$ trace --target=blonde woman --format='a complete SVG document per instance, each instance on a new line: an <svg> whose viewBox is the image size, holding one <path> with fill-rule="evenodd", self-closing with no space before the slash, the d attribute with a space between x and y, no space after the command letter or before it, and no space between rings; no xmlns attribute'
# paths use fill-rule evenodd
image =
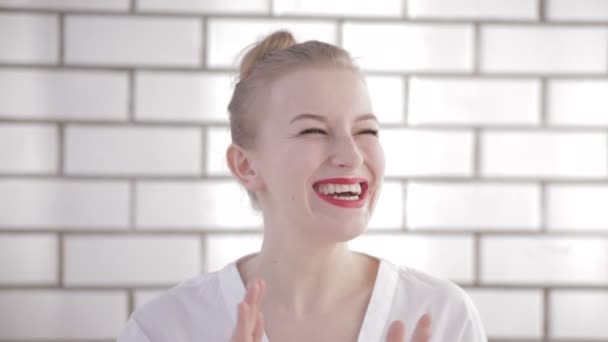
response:
<svg viewBox="0 0 608 342"><path fill-rule="evenodd" d="M479 342L487 340L477 312L468 296L453 283L371 256L351 251L346 243L365 231L379 196L384 174L384 154L378 139L379 125L372 108L364 79L347 52L338 47L316 41L297 43L289 32L277 31L254 45L243 58L240 73L229 107L232 142L227 151L227 163L233 175L247 190L254 205L263 214L264 238L260 252L236 260L219 271L193 278L169 290L134 313L118 341L182 342L221 341L244 342L350 341L423 342Z"/></svg>

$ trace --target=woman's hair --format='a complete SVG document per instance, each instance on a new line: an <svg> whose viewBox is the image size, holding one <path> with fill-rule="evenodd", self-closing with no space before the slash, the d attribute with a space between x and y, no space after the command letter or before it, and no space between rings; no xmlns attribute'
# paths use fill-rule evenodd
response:
<svg viewBox="0 0 608 342"><path fill-rule="evenodd" d="M259 103L263 103L272 82L278 78L296 70L306 67L336 67L359 71L349 53L345 50L337 46L318 41L308 41L301 43L297 43L290 31L280 30L274 32L245 49L246 52L241 62L238 81L235 86L233 94L228 106L232 143L245 148L251 147L254 143L257 131L257 123L262 115ZM257 207L254 194L249 192L253 206Z"/></svg>

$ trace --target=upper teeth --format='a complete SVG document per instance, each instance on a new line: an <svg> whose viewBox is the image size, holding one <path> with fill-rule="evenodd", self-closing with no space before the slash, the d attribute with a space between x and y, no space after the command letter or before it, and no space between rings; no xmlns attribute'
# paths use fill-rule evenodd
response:
<svg viewBox="0 0 608 342"><path fill-rule="evenodd" d="M318 191L326 195L336 193L341 193L350 192L358 195L361 194L361 187L360 183L352 184L336 184L326 183L318 185Z"/></svg>

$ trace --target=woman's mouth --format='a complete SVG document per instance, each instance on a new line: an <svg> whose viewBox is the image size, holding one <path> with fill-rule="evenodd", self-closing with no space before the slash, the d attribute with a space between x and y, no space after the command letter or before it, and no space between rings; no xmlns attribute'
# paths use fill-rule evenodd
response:
<svg viewBox="0 0 608 342"><path fill-rule="evenodd" d="M336 178L334 179L328 179L317 182L313 186L316 194L324 200L329 203L337 206L349 208L359 208L364 206L368 191L369 186L367 180L360 178Z"/></svg>

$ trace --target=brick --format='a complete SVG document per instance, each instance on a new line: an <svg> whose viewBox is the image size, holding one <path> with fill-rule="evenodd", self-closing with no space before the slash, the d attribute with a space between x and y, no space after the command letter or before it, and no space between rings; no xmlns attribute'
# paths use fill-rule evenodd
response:
<svg viewBox="0 0 608 342"><path fill-rule="evenodd" d="M554 73L565 74L578 73L589 74L606 72L606 62L608 51L608 30L599 27L549 26L486 25L481 28L481 67L482 72L519 73Z"/></svg>
<svg viewBox="0 0 608 342"><path fill-rule="evenodd" d="M0 13L0 63L12 63L23 64L27 63L50 64L58 63L59 57L59 23L57 15L41 14Z"/></svg>
<svg viewBox="0 0 608 342"><path fill-rule="evenodd" d="M115 229L124 229L128 227L129 195L127 182L109 181L53 180L25 179L5 179L0 181L0 203L3 203L3 208L0 212L0 228L12 229L17 228L40 229L48 228L69 229L87 229L92 228Z"/></svg>
<svg viewBox="0 0 608 342"><path fill-rule="evenodd" d="M467 293L471 296L480 314L484 327L489 338L494 339L506 338L533 339L541 339L543 335L543 322L544 318L543 301L543 293L539 290L505 290L483 289L467 289Z"/></svg>
<svg viewBox="0 0 608 342"><path fill-rule="evenodd" d="M397 264L418 269L433 275L461 283L470 283L473 279L473 240L468 236L422 236L366 234L356 238L349 243L352 249L389 260Z"/></svg>
<svg viewBox="0 0 608 342"><path fill-rule="evenodd" d="M562 185L550 185L547 189L547 225L550 230L570 230L574 231L583 230L592 230L608 232L608 217L605 210L605 203L608 203L608 186L598 185L578 185L574 184Z"/></svg>
<svg viewBox="0 0 608 342"><path fill-rule="evenodd" d="M22 119L54 119L61 120L65 119L84 120L117 121L126 121L128 113L127 105L128 101L127 74L123 72L99 71L23 69L0 69L0 117L12 117Z"/></svg>
<svg viewBox="0 0 608 342"><path fill-rule="evenodd" d="M366 76L365 78L369 91L374 113L380 122L382 124L403 123L405 115L405 82L403 78L392 76Z"/></svg>
<svg viewBox="0 0 608 342"><path fill-rule="evenodd" d="M378 17L401 17L402 13L402 1L398 0L387 0L379 2L371 2L363 0L335 0L330 2L321 0L298 1L296 0L274 0L273 14L278 15L327 16L368 17L366 16Z"/></svg>
<svg viewBox="0 0 608 342"><path fill-rule="evenodd" d="M481 136L481 164L482 174L486 176L517 177L553 177L557 178L578 177L605 177L607 172L607 140L605 135L601 133L584 133L545 131L521 132L512 132L486 131Z"/></svg>
<svg viewBox="0 0 608 342"><path fill-rule="evenodd" d="M156 127L100 126L72 125L66 128L65 171L69 174L90 174L107 175L111 174L128 175L138 174L145 175L199 175L202 171L201 159L202 147L202 139L200 130L193 127L164 128Z"/></svg>
<svg viewBox="0 0 608 342"><path fill-rule="evenodd" d="M136 225L140 229L193 229L198 230L261 227L261 217L254 212L244 189L234 181L208 181L206 182L138 182L137 189Z"/></svg>
<svg viewBox="0 0 608 342"><path fill-rule="evenodd" d="M509 236L482 237L480 254L481 262L481 283L521 285L528 284L574 285L608 285L608 240L597 238L571 237L541 237Z"/></svg>
<svg viewBox="0 0 608 342"><path fill-rule="evenodd" d="M408 3L408 13L410 17L417 18L464 19L509 19L520 20L537 19L537 0L514 0L516 1L488 0L481 1L469 0L409 0Z"/></svg>
<svg viewBox="0 0 608 342"><path fill-rule="evenodd" d="M472 165L473 137L469 131L447 131L412 129L399 129L387 128L380 131L380 139L386 155L386 176L393 176L467 176L472 174ZM424 149L419 148L424 145Z"/></svg>
<svg viewBox="0 0 608 342"><path fill-rule="evenodd" d="M540 193L537 186L530 184L504 184L481 183L477 184L463 183L410 183L407 189L406 218L408 227L422 230L429 229L501 230L538 230L540 226Z"/></svg>
<svg viewBox="0 0 608 342"><path fill-rule="evenodd" d="M206 145L205 143L206 151L206 173L210 175L231 175L230 171L227 165L226 156L226 152L228 147L232 141L229 127L219 127L208 127L206 134Z"/></svg>
<svg viewBox="0 0 608 342"><path fill-rule="evenodd" d="M230 1L214 0L160 0L138 0L136 3L138 12L157 12L202 13L257 14L269 14L269 5L268 0L234 0Z"/></svg>
<svg viewBox="0 0 608 342"><path fill-rule="evenodd" d="M529 79L513 79L479 78L475 79L459 78L427 78L415 77L410 80L409 96L408 121L412 124L483 125L534 125L539 123L540 117L540 84L537 80Z"/></svg>
<svg viewBox="0 0 608 342"><path fill-rule="evenodd" d="M50 339L57 340L114 339L123 327L127 317L127 298L126 293L119 291L84 291L70 292L59 290L2 290L0 294L0 306L11 310L0 310L0 340L33 340Z"/></svg>
<svg viewBox="0 0 608 342"><path fill-rule="evenodd" d="M310 40L318 40L334 44L336 43L337 29L336 25L328 21L312 20L308 21L247 19L243 18L237 19L210 18L207 23L207 34L208 38L206 47L207 51L207 66L213 68L236 68L237 59L242 57L241 53L254 42L263 38L274 31L280 29L289 29L295 37L298 42ZM225 37L230 37L229 41Z"/></svg>
<svg viewBox="0 0 608 342"><path fill-rule="evenodd" d="M409 72L413 71L448 72L467 72L472 70L473 56L473 30L471 25L463 24L443 24L439 25L421 24L413 24L346 22L343 26L343 45L352 55L364 70ZM377 39L380 37L399 37L399 44L386 44L386 39Z"/></svg>
<svg viewBox="0 0 608 342"><path fill-rule="evenodd" d="M579 0L574 2L566 0L546 0L546 18L550 20L563 21L586 21L591 22L608 20L608 3L603 0Z"/></svg>
<svg viewBox="0 0 608 342"><path fill-rule="evenodd" d="M136 76L135 105L135 118L140 121L164 121L173 122L177 121L196 122L228 122L228 114L227 107L232 95L233 88L232 79L228 74L212 73L186 73L164 72L138 72Z"/></svg>
<svg viewBox="0 0 608 342"><path fill-rule="evenodd" d="M568 338L577 340L584 339L604 340L608 339L608 326L605 319L608 315L608 292L599 290L590 290L586 291L578 290L553 290L550 294L550 317L551 321L549 333L550 338L568 339Z"/></svg>
<svg viewBox="0 0 608 342"><path fill-rule="evenodd" d="M219 270L228 264L233 262L242 257L249 254L258 252L261 248L262 240L262 234L212 234L205 237L205 257L206 265L205 270L208 272Z"/></svg>
<svg viewBox="0 0 608 342"><path fill-rule="evenodd" d="M96 11L120 11L125 12L129 10L130 6L130 0L0 0L0 8L16 8L27 9L60 10Z"/></svg>
<svg viewBox="0 0 608 342"><path fill-rule="evenodd" d="M4 124L0 126L0 172L5 173L18 173L22 174L45 173L49 173L56 172L58 168L58 131L55 126L47 125L15 124Z"/></svg>
<svg viewBox="0 0 608 342"><path fill-rule="evenodd" d="M58 280L58 239L53 235L49 234L29 235L5 234L0 236L0 284L56 284Z"/></svg>
<svg viewBox="0 0 608 342"><path fill-rule="evenodd" d="M196 276L201 270L201 245L199 236L122 236L89 235L85 236L66 236L64 248L64 283L68 286L90 285L99 286L126 286L157 285L170 286L188 278Z"/></svg>
<svg viewBox="0 0 608 342"><path fill-rule="evenodd" d="M604 125L608 125L608 117L605 112L608 112L608 101L605 95L608 91L608 82L599 80L579 79L572 80L555 80L549 81L547 93L548 120L550 124L558 126L573 126L588 125L593 126Z"/></svg>
<svg viewBox="0 0 608 342"><path fill-rule="evenodd" d="M395 182L383 181L381 192L372 217L369 223L369 227L371 230L376 229L400 229L403 227L404 207L404 189L401 183Z"/></svg>
<svg viewBox="0 0 608 342"><path fill-rule="evenodd" d="M134 293L134 309L136 309L140 308L145 304L161 294L167 290L164 289L162 290L136 290Z"/></svg>
<svg viewBox="0 0 608 342"><path fill-rule="evenodd" d="M202 40L202 24L200 20L192 18L129 17L117 17L86 15L68 15L65 22L65 60L67 64L77 65L90 64L106 65L188 67L200 66L201 62Z"/></svg>

